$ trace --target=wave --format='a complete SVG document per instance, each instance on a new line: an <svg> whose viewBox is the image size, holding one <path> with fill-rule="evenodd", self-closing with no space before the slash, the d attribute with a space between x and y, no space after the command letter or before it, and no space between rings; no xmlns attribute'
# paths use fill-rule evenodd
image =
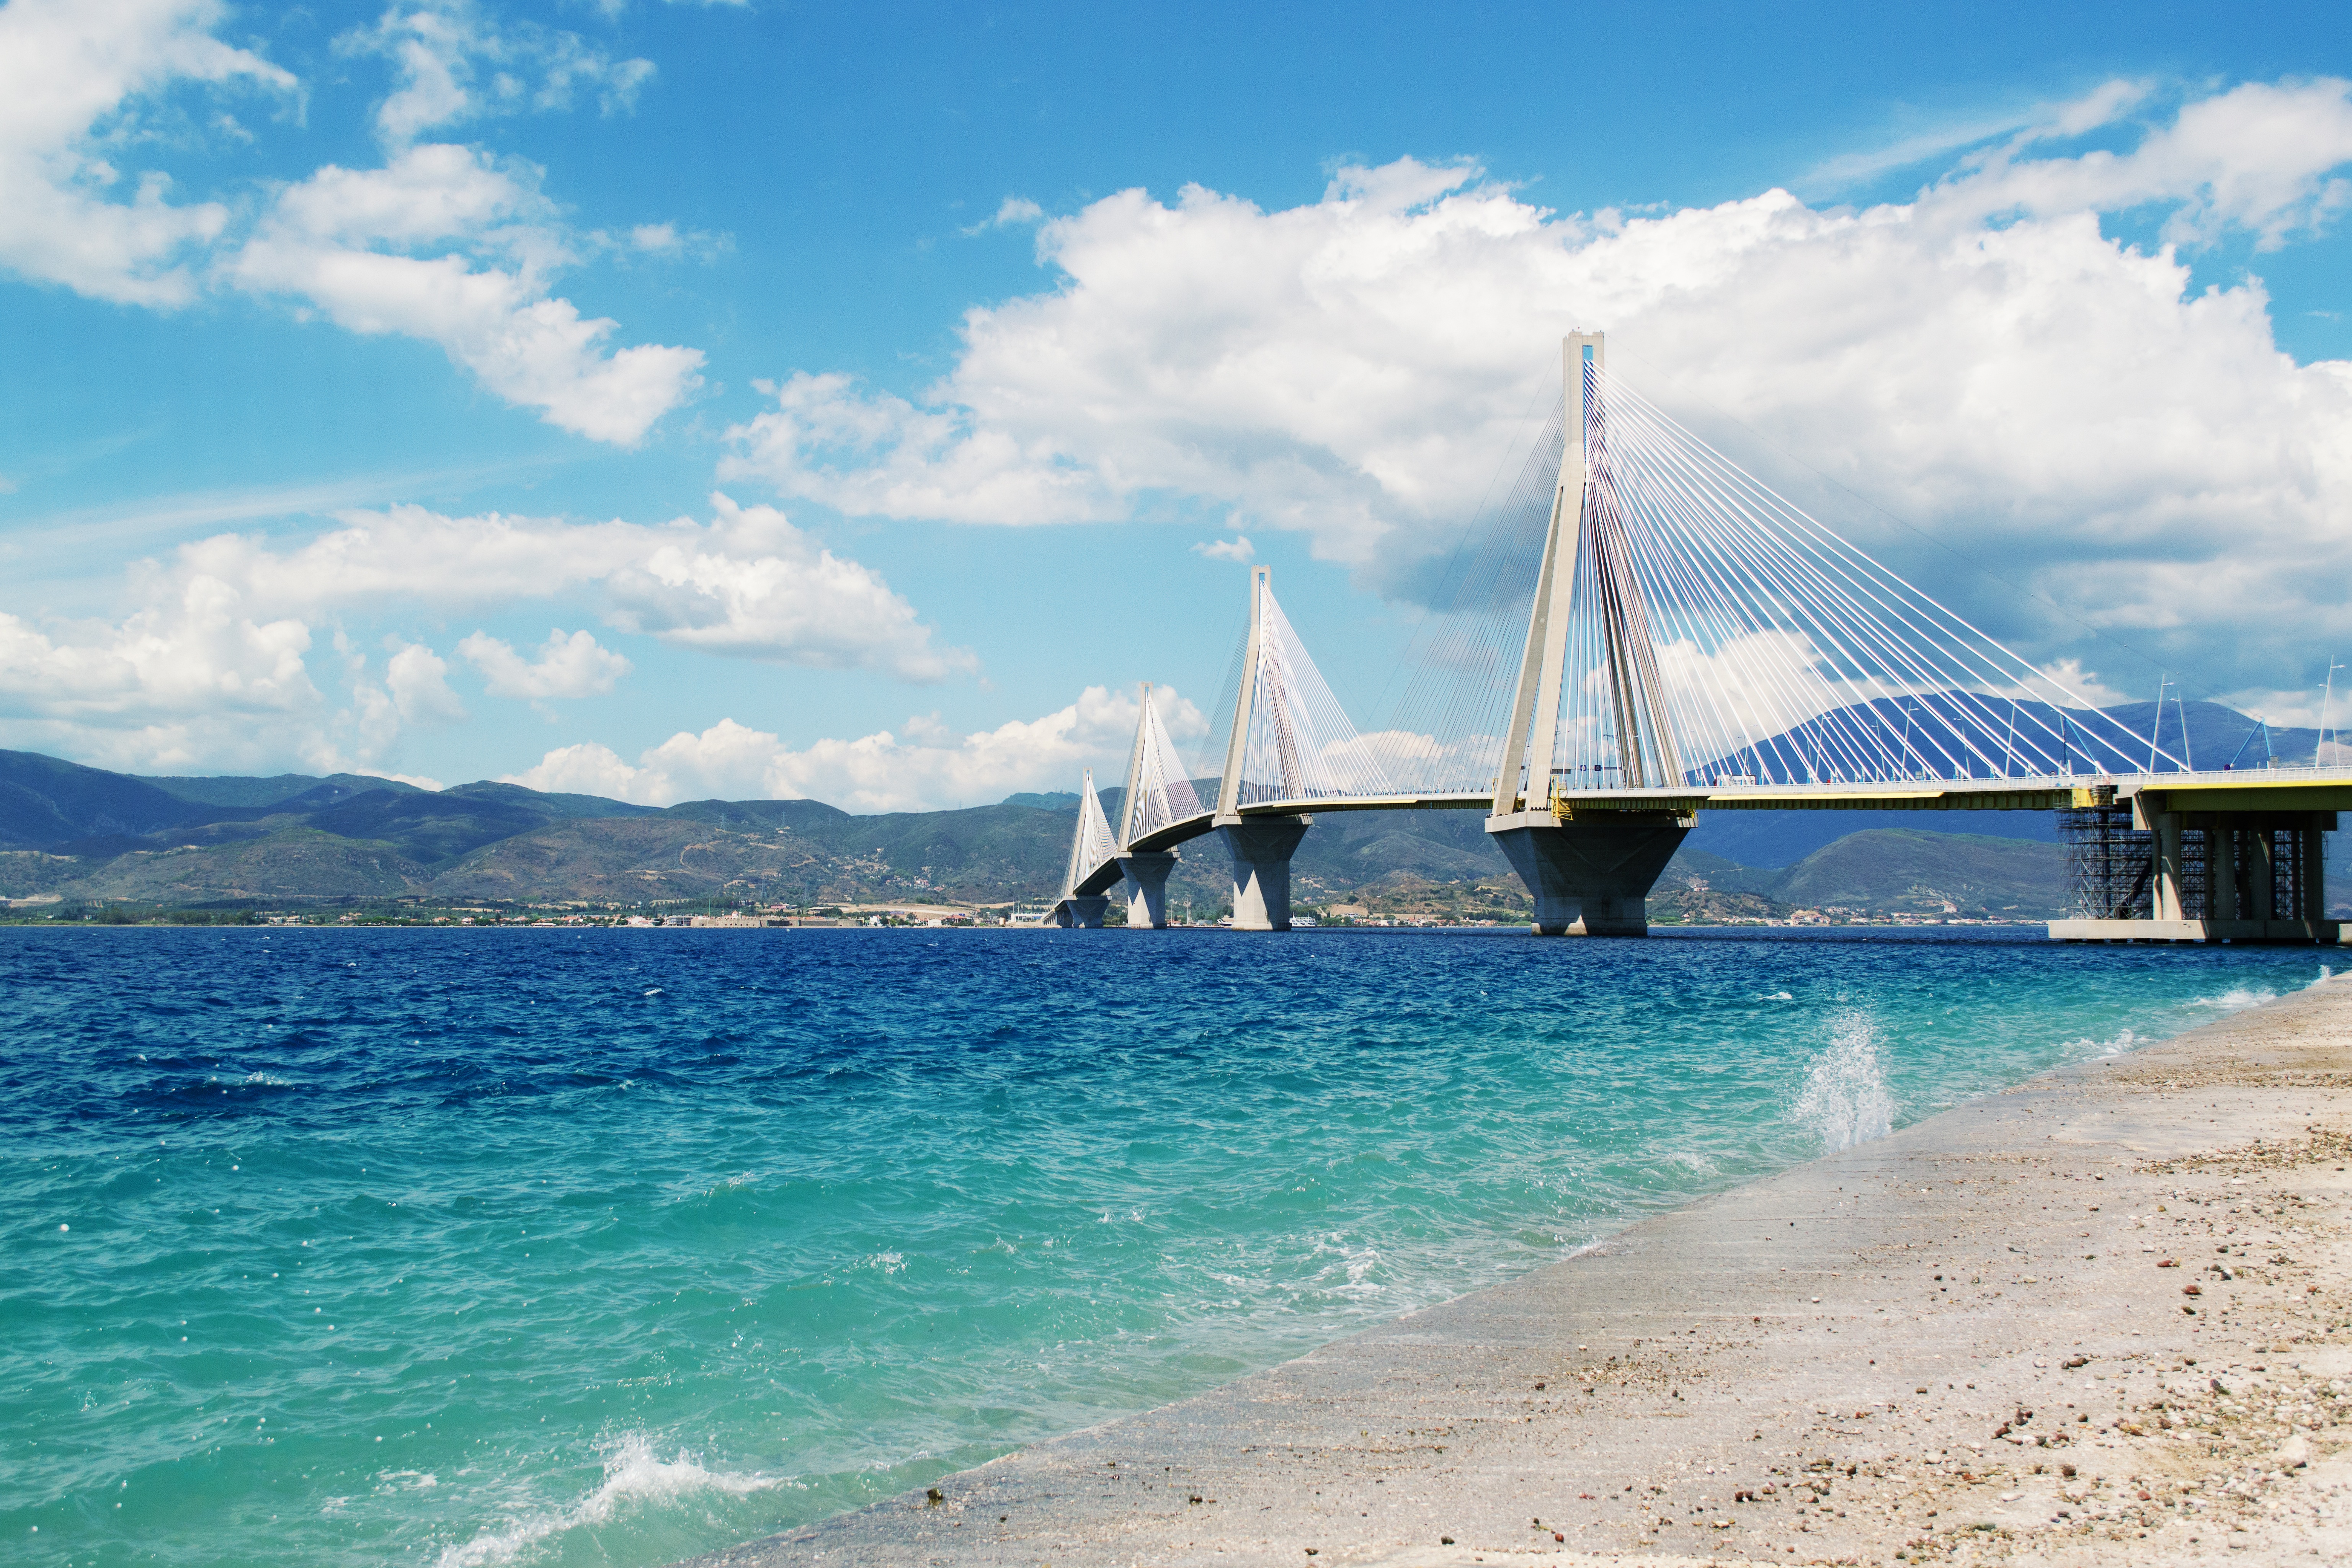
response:
<svg viewBox="0 0 2352 1568"><path fill-rule="evenodd" d="M1794 1116L1818 1131L1827 1151L1833 1152L1891 1132L1894 1105L1885 1080L1876 1022L1864 1013L1848 1012L1833 1016L1831 1043L1809 1067L1805 1082L1792 1109Z"/></svg>
<svg viewBox="0 0 2352 1568"><path fill-rule="evenodd" d="M2227 1011L2237 1011L2274 1000L2277 994L2269 988L2233 987L2218 996L2199 996L2190 1005Z"/></svg>
<svg viewBox="0 0 2352 1568"><path fill-rule="evenodd" d="M605 1446L604 1478L590 1492L568 1508L545 1511L520 1519L442 1552L439 1568L470 1568L516 1562L538 1544L567 1531L604 1524L635 1508L677 1502L701 1493L744 1496L792 1483L781 1478L709 1471L681 1449L673 1460L658 1458L651 1436L630 1432Z"/></svg>
<svg viewBox="0 0 2352 1568"><path fill-rule="evenodd" d="M2071 1057L2107 1058L2124 1054L2142 1043L2133 1030L2126 1027L2111 1039L2102 1041L2087 1036L2063 1043L2061 1048Z"/></svg>

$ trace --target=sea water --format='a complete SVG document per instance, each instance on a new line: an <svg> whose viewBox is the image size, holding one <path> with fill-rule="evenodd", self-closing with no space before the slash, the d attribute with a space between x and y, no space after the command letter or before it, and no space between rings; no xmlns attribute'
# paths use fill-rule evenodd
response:
<svg viewBox="0 0 2352 1568"><path fill-rule="evenodd" d="M0 1561L50 1563L655 1563L862 1505L1036 1439L1198 1391L1385 1318L1539 1268L1661 1208L1867 1138L2047 1068L2158 1038L2320 977L2311 949L2075 948L2012 940L1663 933L1647 942L1538 942L1516 933L623 930L12 930L0 937Z"/></svg>

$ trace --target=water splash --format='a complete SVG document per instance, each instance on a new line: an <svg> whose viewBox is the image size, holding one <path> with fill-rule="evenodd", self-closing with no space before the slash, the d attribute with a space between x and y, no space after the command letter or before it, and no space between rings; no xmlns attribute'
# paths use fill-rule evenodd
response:
<svg viewBox="0 0 2352 1568"><path fill-rule="evenodd" d="M2229 989L2217 996L2199 996L2193 1005L2224 1011L2234 1012L2274 1000L2277 994L2271 989L2239 986Z"/></svg>
<svg viewBox="0 0 2352 1568"><path fill-rule="evenodd" d="M1792 1109L1794 1118L1818 1131L1827 1151L1834 1152L1887 1134L1892 1129L1893 1103L1885 1080L1876 1021L1864 1012L1847 1012L1832 1016L1831 1043L1808 1068L1805 1083Z"/></svg>
<svg viewBox="0 0 2352 1568"><path fill-rule="evenodd" d="M519 1561L541 1543L566 1531L605 1524L625 1513L647 1507L677 1503L707 1492L739 1497L788 1484L778 1478L709 1471L681 1449L672 1460L659 1458L650 1436L629 1432L605 1445L604 1475L599 1484L572 1506L524 1516L443 1552L438 1568L479 1568Z"/></svg>
<svg viewBox="0 0 2352 1568"><path fill-rule="evenodd" d="M2087 1035L2064 1043L2063 1048L2070 1057L2104 1058L2121 1055L2132 1050L2143 1043L2132 1029L2125 1028L2110 1039L2101 1040Z"/></svg>

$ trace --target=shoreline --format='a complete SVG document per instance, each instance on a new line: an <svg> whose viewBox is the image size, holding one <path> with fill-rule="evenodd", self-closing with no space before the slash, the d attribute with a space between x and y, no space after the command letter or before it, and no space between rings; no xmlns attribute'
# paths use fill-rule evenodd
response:
<svg viewBox="0 0 2352 1568"><path fill-rule="evenodd" d="M1873 1141L1654 1217L1528 1276L1412 1313L1189 1399L1043 1442L866 1509L691 1560L702 1568L799 1563L1336 1563L1430 1565L1527 1560L1830 1563L2308 1561L2352 1557L2352 985L2318 984L2122 1055L2053 1070Z"/></svg>

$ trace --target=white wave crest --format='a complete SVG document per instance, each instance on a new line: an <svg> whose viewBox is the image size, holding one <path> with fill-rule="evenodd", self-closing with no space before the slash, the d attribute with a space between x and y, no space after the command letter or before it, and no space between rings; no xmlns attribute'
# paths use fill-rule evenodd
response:
<svg viewBox="0 0 2352 1568"><path fill-rule="evenodd" d="M1827 1150L1833 1152L1890 1132L1894 1107L1885 1079L1875 1020L1862 1012L1848 1012L1832 1016L1831 1043L1809 1068L1804 1085L1792 1109L1795 1118L1817 1130Z"/></svg>
<svg viewBox="0 0 2352 1568"><path fill-rule="evenodd" d="M1341 1233L1332 1233L1318 1237L1310 1255L1318 1263L1310 1285L1350 1300L1361 1300L1383 1295L1386 1287L1375 1275L1383 1259L1379 1248L1349 1242Z"/></svg>
<svg viewBox="0 0 2352 1568"><path fill-rule="evenodd" d="M2123 1054L2136 1047L2139 1041L2133 1029L2124 1028L2112 1039L2102 1041L2087 1036L2063 1043L2061 1048L2071 1057L2107 1058Z"/></svg>
<svg viewBox="0 0 2352 1568"><path fill-rule="evenodd" d="M566 1531L603 1524L633 1509L677 1502L705 1492L740 1497L789 1483L780 1478L709 1471L681 1449L672 1460L659 1458L649 1436L631 1432L605 1446L604 1456L604 1471L601 1483L571 1507L533 1513L443 1551L439 1568L467 1568L516 1562L538 1544Z"/></svg>
<svg viewBox="0 0 2352 1568"><path fill-rule="evenodd" d="M2275 1000L2275 991L2240 986L2233 987L2218 996L2196 998L2193 1005L2224 1011L2236 1011Z"/></svg>

